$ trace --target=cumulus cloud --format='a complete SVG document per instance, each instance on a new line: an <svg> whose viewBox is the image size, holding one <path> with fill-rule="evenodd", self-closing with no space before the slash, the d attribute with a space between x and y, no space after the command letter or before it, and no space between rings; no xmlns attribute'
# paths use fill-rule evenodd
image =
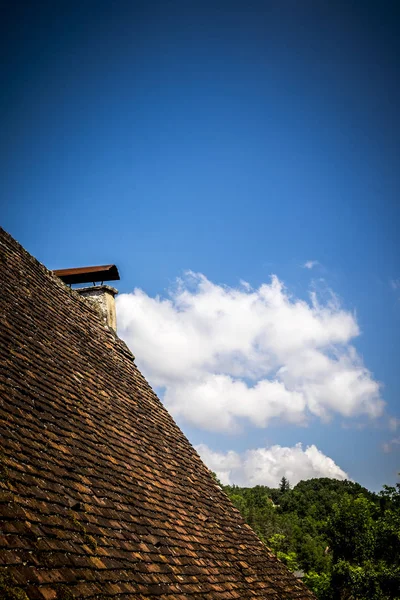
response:
<svg viewBox="0 0 400 600"><path fill-rule="evenodd" d="M246 423L263 428L273 419L303 425L311 415L326 420L336 413L346 418L365 415L374 419L382 413L384 404L380 396L380 385L374 379L351 344L351 340L360 333L355 316L342 308L333 293L322 303L315 291L311 293L308 301L291 296L283 284L275 275L256 290L243 281L236 289L215 284L202 275L190 272L177 283L167 298L151 297L138 288L132 294L121 294L117 300L119 333L137 357L138 364L153 385L163 390L165 403L174 416L198 427L213 431L235 431Z"/></svg>
<svg viewBox="0 0 400 600"><path fill-rule="evenodd" d="M310 261L306 261L303 265L303 268L311 269L319 265L319 261L315 260L308 260Z"/></svg>
<svg viewBox="0 0 400 600"><path fill-rule="evenodd" d="M293 486L302 480L318 477L326 477L343 480L348 479L348 475L330 458L326 456L314 445L308 446L304 451L302 446L299 442L293 447L283 447L279 445L275 445L268 448L261 448L248 450L242 454L233 451L229 451L225 453L212 451L209 447L204 444L197 445L196 449L207 466L216 473L220 481L225 485L233 484L250 487L257 485L266 485L270 487L276 487L284 475Z"/></svg>

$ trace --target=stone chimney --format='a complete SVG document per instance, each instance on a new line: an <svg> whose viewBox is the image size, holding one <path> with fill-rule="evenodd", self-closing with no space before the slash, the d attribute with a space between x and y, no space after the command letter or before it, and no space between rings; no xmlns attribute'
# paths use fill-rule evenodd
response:
<svg viewBox="0 0 400 600"><path fill-rule="evenodd" d="M106 326L116 332L116 322L115 297L118 292L116 289L108 285L104 285L103 281L114 281L120 279L117 267L114 265L102 265L104 266L87 267L58 270L52 272L70 286L78 284L93 282L93 286L82 287L73 289L78 293L96 306ZM96 286L96 282L102 283Z"/></svg>
<svg viewBox="0 0 400 600"><path fill-rule="evenodd" d="M102 317L105 324L114 331L116 332L116 320L115 297L119 292L113 287L106 285L97 285L95 286L80 288L75 288L75 291L92 303L97 307Z"/></svg>

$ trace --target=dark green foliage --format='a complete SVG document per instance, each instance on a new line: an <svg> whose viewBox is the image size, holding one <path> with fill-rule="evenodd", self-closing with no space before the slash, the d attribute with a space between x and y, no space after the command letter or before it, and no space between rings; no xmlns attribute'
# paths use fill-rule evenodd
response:
<svg viewBox="0 0 400 600"><path fill-rule="evenodd" d="M283 476L280 482L279 489L282 495L286 492L290 490L290 485L288 480Z"/></svg>
<svg viewBox="0 0 400 600"><path fill-rule="evenodd" d="M359 563L372 559L375 551L376 537L376 520L377 506L361 495L356 500L346 495L341 499L340 503L333 506L332 513L328 519L325 531L330 542L330 548L335 562L342 560L351 561Z"/></svg>
<svg viewBox="0 0 400 600"><path fill-rule="evenodd" d="M385 486L379 495L371 492L356 483L325 478L302 481L291 490L287 479L283 477L278 488L272 489L265 486L242 488L235 486L223 486L226 492L245 519L261 538L291 570L304 572L304 581L321 600L389 600L400 599L400 483L395 487Z"/></svg>
<svg viewBox="0 0 400 600"><path fill-rule="evenodd" d="M333 598L342 598L347 593L352 593L348 598L385 599L400 598L400 483L394 488L385 487L379 498L378 504L360 495L355 500L345 496L333 508L332 514L327 521L326 531L332 550L333 561L332 570L332 582Z"/></svg>

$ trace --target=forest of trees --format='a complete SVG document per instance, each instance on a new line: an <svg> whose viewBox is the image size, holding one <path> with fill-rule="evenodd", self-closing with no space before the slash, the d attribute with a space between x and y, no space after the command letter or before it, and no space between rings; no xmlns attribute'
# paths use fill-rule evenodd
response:
<svg viewBox="0 0 400 600"><path fill-rule="evenodd" d="M393 487L385 486L379 494L372 493L356 483L325 478L302 481L291 489L289 482L283 477L277 490L263 486L244 488L234 486L221 486L248 523L275 554L312 589L316 596L323 600L337 600L400 599L400 483Z"/></svg>

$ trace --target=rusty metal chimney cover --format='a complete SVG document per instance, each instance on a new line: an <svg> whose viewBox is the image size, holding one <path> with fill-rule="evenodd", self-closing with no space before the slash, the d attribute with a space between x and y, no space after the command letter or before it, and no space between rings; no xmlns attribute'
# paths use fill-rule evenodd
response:
<svg viewBox="0 0 400 600"><path fill-rule="evenodd" d="M91 283L109 281L115 281L120 279L119 273L116 265L102 265L100 266L96 266L75 268L55 270L52 272L61 279L65 283L70 285L74 284Z"/></svg>

